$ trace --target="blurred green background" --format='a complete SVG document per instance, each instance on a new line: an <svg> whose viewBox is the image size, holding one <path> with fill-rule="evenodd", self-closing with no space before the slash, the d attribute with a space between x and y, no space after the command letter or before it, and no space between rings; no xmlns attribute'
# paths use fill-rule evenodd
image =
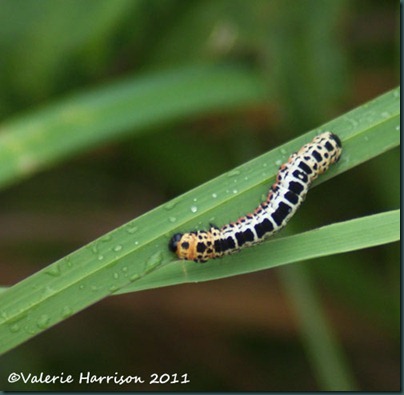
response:
<svg viewBox="0 0 404 395"><path fill-rule="evenodd" d="M199 66L225 64L245 67L264 77L266 100L259 103L170 121L132 135L130 130L113 140L80 153L0 191L0 286L9 286L112 229L182 193L389 90L399 84L399 3L374 0L96 0L1 0L0 5L0 115L2 123L79 92L85 92L127 78ZM71 318L2 357L0 364L0 389L70 391L102 390L253 391L312 391L326 389L313 364L299 318L299 308L294 301L293 277L300 273L292 266L206 283L179 286L112 297ZM400 390L400 290L399 243L300 264L306 272L344 357L345 368L359 389L369 391ZM399 207L399 153L398 148L314 189L286 231L291 233ZM101 375L119 374L148 376L153 373L188 373L191 382L187 385L159 386L73 385L7 384L6 377L11 372L75 375L86 371Z"/></svg>

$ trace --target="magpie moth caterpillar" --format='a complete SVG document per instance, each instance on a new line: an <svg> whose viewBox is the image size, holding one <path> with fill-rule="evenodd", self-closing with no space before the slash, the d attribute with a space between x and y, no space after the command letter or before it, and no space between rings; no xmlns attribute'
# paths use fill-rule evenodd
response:
<svg viewBox="0 0 404 395"><path fill-rule="evenodd" d="M342 150L341 142L338 136L330 132L324 132L316 137L309 143L303 146L297 153L293 153L285 163L279 169L276 180L270 189L266 200L259 205L253 212L242 217L236 221L219 228L213 227L208 231L196 231L182 234L178 233L173 236L169 243L169 249L176 254L179 259L192 260L196 262L203 262L236 252L245 247L254 245L277 232L285 226L304 200L311 183L321 174L328 170L329 166L339 160Z"/></svg>

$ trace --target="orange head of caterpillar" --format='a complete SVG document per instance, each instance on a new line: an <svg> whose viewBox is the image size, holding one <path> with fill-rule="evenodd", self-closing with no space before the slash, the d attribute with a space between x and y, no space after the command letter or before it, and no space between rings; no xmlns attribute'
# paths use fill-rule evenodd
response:
<svg viewBox="0 0 404 395"><path fill-rule="evenodd" d="M193 233L186 233L184 234L178 233L174 234L169 243L169 249L177 255L179 259L194 260L195 258L195 250L194 246L195 242L195 238Z"/></svg>
<svg viewBox="0 0 404 395"><path fill-rule="evenodd" d="M203 231L196 232L192 232L183 234L179 233L175 234L170 240L168 245L170 250L176 254L179 259L190 260L203 263L210 259L214 256L214 252L212 247L212 243L210 240L210 233Z"/></svg>

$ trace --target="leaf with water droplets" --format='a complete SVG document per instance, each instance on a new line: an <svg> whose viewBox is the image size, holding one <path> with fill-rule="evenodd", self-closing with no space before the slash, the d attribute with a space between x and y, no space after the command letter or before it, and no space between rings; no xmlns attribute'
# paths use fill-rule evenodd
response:
<svg viewBox="0 0 404 395"><path fill-rule="evenodd" d="M308 141L320 130L331 130L342 139L344 153L340 162L315 183L317 185L398 145L400 140L399 126L399 89L382 96L342 116L239 167L233 172L226 173L177 198L161 207L156 208L104 236L85 247L71 253L68 258L38 272L12 287L0 293L0 353L5 352L52 325L108 296L112 293L121 293L191 281L201 281L233 275L242 272L252 271L251 267L267 267L275 260L268 258L268 251L265 246L244 251L244 255L225 258L233 263L216 262L202 266L191 262L177 261L176 256L169 251L168 242L174 233L206 228L213 217L218 227L255 208L260 196L264 199L271 184L275 179L279 161L283 163L287 156ZM289 245L285 240L284 255L288 256L291 252ZM247 254L249 265L244 265ZM278 259L278 264L288 263ZM357 121L348 123L346 118ZM386 235L391 229L383 229ZM69 308L64 310L68 301Z"/></svg>

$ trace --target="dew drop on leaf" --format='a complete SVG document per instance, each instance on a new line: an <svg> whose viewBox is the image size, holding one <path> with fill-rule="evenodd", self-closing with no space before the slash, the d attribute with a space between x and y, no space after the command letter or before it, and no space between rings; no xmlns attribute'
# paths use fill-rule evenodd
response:
<svg viewBox="0 0 404 395"><path fill-rule="evenodd" d="M128 226L127 228L127 232L130 234L134 234L138 229L138 227L136 226Z"/></svg>
<svg viewBox="0 0 404 395"><path fill-rule="evenodd" d="M118 245L114 247L113 250L115 252L117 252L121 251L123 247L121 246L123 245Z"/></svg>
<svg viewBox="0 0 404 395"><path fill-rule="evenodd" d="M146 266L145 269L148 270L149 270L158 266L162 263L162 252L160 251L158 251L150 257L146 262Z"/></svg>
<svg viewBox="0 0 404 395"><path fill-rule="evenodd" d="M227 173L228 178L229 177L234 177L240 175L240 171L238 170L233 170Z"/></svg>
<svg viewBox="0 0 404 395"><path fill-rule="evenodd" d="M60 275L60 269L58 264L52 264L46 271L46 273L51 276L56 277Z"/></svg>
<svg viewBox="0 0 404 395"><path fill-rule="evenodd" d="M48 327L50 322L50 317L48 315L44 314L38 319L37 323L37 327L41 329L44 329Z"/></svg>
<svg viewBox="0 0 404 395"><path fill-rule="evenodd" d="M62 317L65 318L66 318L70 316L73 314L73 310L68 306L64 306L62 310Z"/></svg>
<svg viewBox="0 0 404 395"><path fill-rule="evenodd" d="M174 200L169 202L164 206L164 209L169 210L173 209L178 203L179 202L178 200Z"/></svg>
<svg viewBox="0 0 404 395"><path fill-rule="evenodd" d="M12 333L16 333L16 332L20 331L21 328L19 324L12 324L9 328Z"/></svg>

